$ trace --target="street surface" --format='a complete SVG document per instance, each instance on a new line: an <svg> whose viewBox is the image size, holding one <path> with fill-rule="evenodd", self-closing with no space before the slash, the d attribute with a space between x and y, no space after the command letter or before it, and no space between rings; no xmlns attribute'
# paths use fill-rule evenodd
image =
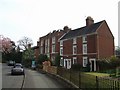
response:
<svg viewBox="0 0 120 90"><path fill-rule="evenodd" d="M2 88L21 88L22 83L23 79L23 75L11 75L11 70L12 66L8 66L5 64L3 64L2 67Z"/></svg>
<svg viewBox="0 0 120 90"><path fill-rule="evenodd" d="M40 73L36 71L28 69L25 69L25 76L23 75L11 75L11 74L10 72L12 67L10 66L5 65L7 64L3 64L2 67L2 88L65 88L63 85L52 78L48 77L45 73L43 74L44 73Z"/></svg>

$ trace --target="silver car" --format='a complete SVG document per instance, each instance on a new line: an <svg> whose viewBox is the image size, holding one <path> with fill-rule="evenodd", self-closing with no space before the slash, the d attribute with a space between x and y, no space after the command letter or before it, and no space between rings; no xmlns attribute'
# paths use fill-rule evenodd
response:
<svg viewBox="0 0 120 90"><path fill-rule="evenodd" d="M17 74L21 74L24 75L24 70L22 64L16 63L12 69L11 71L11 75Z"/></svg>

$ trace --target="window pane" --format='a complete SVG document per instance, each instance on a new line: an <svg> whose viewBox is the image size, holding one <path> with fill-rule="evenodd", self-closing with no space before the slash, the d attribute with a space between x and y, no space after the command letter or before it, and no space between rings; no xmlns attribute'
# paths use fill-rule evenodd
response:
<svg viewBox="0 0 120 90"><path fill-rule="evenodd" d="M82 39L84 44L85 43L87 42L87 36L83 36Z"/></svg>
<svg viewBox="0 0 120 90"><path fill-rule="evenodd" d="M77 45L73 46L73 55L77 54L77 46L75 46Z"/></svg>
<svg viewBox="0 0 120 90"><path fill-rule="evenodd" d="M87 54L87 44L83 44L83 54Z"/></svg>
<svg viewBox="0 0 120 90"><path fill-rule="evenodd" d="M61 47L60 50L60 55L63 55L63 47Z"/></svg>
<svg viewBox="0 0 120 90"><path fill-rule="evenodd" d="M86 67L88 62L87 59L87 57L83 57L83 67Z"/></svg>
<svg viewBox="0 0 120 90"><path fill-rule="evenodd" d="M73 44L76 44L76 38L73 39Z"/></svg>

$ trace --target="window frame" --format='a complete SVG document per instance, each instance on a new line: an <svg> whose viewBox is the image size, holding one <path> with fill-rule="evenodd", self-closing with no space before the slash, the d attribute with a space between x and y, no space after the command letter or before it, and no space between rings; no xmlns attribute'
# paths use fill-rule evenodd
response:
<svg viewBox="0 0 120 90"><path fill-rule="evenodd" d="M87 67L88 62L88 58L87 57L83 57L83 67ZM86 58L86 63L85 61ZM85 64L86 64L86 65L85 66Z"/></svg>
<svg viewBox="0 0 120 90"><path fill-rule="evenodd" d="M63 47L60 47L60 56L63 56Z"/></svg>
<svg viewBox="0 0 120 90"><path fill-rule="evenodd" d="M73 55L76 55L77 53L77 45L73 45ZM76 49L76 54L75 51L75 47Z"/></svg>
<svg viewBox="0 0 120 90"><path fill-rule="evenodd" d="M87 44L83 44L83 54L87 54ZM86 47L86 48L85 49L85 47Z"/></svg>
<svg viewBox="0 0 120 90"><path fill-rule="evenodd" d="M77 57L73 57L73 62L71 63L76 64L77 64Z"/></svg>
<svg viewBox="0 0 120 90"><path fill-rule="evenodd" d="M77 38L73 38L73 44L77 44Z"/></svg>
<svg viewBox="0 0 120 90"><path fill-rule="evenodd" d="M87 36L85 35L86 36L82 36L82 41L83 43L87 43Z"/></svg>

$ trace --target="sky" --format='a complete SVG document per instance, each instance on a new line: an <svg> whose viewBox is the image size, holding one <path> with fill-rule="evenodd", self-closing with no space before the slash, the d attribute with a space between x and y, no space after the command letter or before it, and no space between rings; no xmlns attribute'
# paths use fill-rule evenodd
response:
<svg viewBox="0 0 120 90"><path fill-rule="evenodd" d="M53 31L54 30L63 29L63 27L67 25L69 27L72 29L74 29L82 27L86 25L85 18L86 20L87 16L91 16L94 20L95 23L104 20L106 20L109 27L114 36L115 40L115 46L118 46L118 4L119 0L0 0L0 35L5 35L3 36L8 37L17 44L17 41L21 39L25 36L28 37L33 40L34 46L37 45L37 41L40 39L38 38L45 35L48 33Z"/></svg>

